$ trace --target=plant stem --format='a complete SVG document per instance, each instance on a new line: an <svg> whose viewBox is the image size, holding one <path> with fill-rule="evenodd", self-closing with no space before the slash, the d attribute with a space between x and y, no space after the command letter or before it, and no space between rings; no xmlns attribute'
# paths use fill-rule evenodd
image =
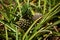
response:
<svg viewBox="0 0 60 40"><path fill-rule="evenodd" d="M35 13L33 9L31 8L29 8L31 12L32 15L36 14Z"/></svg>
<svg viewBox="0 0 60 40"><path fill-rule="evenodd" d="M39 0L38 5L39 9L40 8L40 4L41 0Z"/></svg>
<svg viewBox="0 0 60 40"><path fill-rule="evenodd" d="M55 5L55 1L57 0L53 0L53 5Z"/></svg>
<svg viewBox="0 0 60 40"><path fill-rule="evenodd" d="M8 38L7 27L5 26L6 38L6 40L8 40Z"/></svg>
<svg viewBox="0 0 60 40"><path fill-rule="evenodd" d="M18 40L18 30L16 26L16 40Z"/></svg>
<svg viewBox="0 0 60 40"><path fill-rule="evenodd" d="M56 25L60 23L60 20L57 21L52 24L52 25L47 27L46 29L48 29L54 26L55 25Z"/></svg>
<svg viewBox="0 0 60 40"><path fill-rule="evenodd" d="M45 27L42 28L38 31L33 34L29 39L30 40L32 40L34 36L38 34L38 33L45 32L51 32L48 30L43 30L44 28Z"/></svg>
<svg viewBox="0 0 60 40"><path fill-rule="evenodd" d="M49 0L49 12L51 9L51 0Z"/></svg>
<svg viewBox="0 0 60 40"><path fill-rule="evenodd" d="M29 7L29 0L27 0L27 4Z"/></svg>
<svg viewBox="0 0 60 40"><path fill-rule="evenodd" d="M43 14L47 13L46 12L46 8L47 0L44 0L44 9Z"/></svg>

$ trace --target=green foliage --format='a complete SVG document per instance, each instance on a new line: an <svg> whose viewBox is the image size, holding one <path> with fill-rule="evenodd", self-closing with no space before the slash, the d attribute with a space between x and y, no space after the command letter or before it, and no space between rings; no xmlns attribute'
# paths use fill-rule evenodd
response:
<svg viewBox="0 0 60 40"><path fill-rule="evenodd" d="M0 10L0 13L3 16L3 19L0 19L0 23L2 23L4 26L5 29L4 30L5 30L6 34L4 36L6 35L6 40L13 40L13 39L9 39L9 37L10 35L13 35L13 37L10 38L13 38L14 37L14 39L16 39L16 40L33 40L34 39L35 40L35 39L38 39L39 40L43 39L44 35L47 39L49 36L54 35L55 36L56 35L56 36L60 36L60 32L59 31L58 32L56 30L54 30L54 26L60 25L60 15L59 15L59 12L60 12L60 1L59 0L57 1L57 0L39 0L36 3L32 3L32 5L30 4L31 3L30 0L26 0L26 1L25 0L22 1L22 0L12 0L10 1L10 0L8 0L8 4L4 3L4 0L1 0L0 3L2 6L1 10ZM24 20L25 18L27 16L28 18L26 20L31 20L29 23L32 22L31 25L28 27L28 29L26 29L27 31L24 30L19 25L16 24L17 22L20 21L20 19L23 19ZM35 13L37 12L37 13L41 13L42 14L42 17L40 17L38 19L34 21L32 18L30 18L30 17L33 17ZM55 17L58 18L56 21L54 21L55 20ZM57 16L58 13L59 17ZM25 26L23 25L24 28ZM30 18L30 19L28 19L28 18ZM31 34L30 32L32 32ZM56 2L57 2L57 5ZM51 20L53 20L51 21ZM11 34L9 35L9 34ZM41 35L43 35L41 36ZM6 1L6 0L5 0ZM25 2L24 1L25 1ZM27 15L26 15L27 14ZM30 16L29 15L30 15ZM29 16L29 17L28 16ZM54 22L53 21L54 21ZM24 22L23 22L24 23ZM52 22L52 23L51 22ZM51 23L51 24L50 23ZM27 27L27 26L26 27ZM42 36L43 36L43 37Z"/></svg>

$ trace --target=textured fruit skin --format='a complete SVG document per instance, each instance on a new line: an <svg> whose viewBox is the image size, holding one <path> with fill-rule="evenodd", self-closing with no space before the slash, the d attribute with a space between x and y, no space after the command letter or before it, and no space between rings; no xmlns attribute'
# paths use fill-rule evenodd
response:
<svg viewBox="0 0 60 40"><path fill-rule="evenodd" d="M32 18L34 20L39 19L37 18L42 17L42 14L40 13L35 13Z"/></svg>
<svg viewBox="0 0 60 40"><path fill-rule="evenodd" d="M16 24L22 29L25 31L27 31L27 30L31 24L29 21L29 20L24 19L20 19Z"/></svg>

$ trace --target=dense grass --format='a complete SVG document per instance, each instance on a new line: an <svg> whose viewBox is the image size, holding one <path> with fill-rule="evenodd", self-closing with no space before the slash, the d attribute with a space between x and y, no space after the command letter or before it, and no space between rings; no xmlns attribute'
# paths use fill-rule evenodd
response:
<svg viewBox="0 0 60 40"><path fill-rule="evenodd" d="M54 36L60 36L60 30L56 29L58 28L59 28L60 22L60 1L58 0L39 0L33 1L35 0L31 1L33 0L6 0L8 1L4 0L0 0L0 14L2 15L0 19L0 23L2 23L4 27L3 28L1 32L5 32L1 35L1 34L0 32L1 38L1 40L5 39L4 40L6 39L7 40L46 40L49 38L47 37ZM37 18L35 20L32 18ZM36 15L39 14L41 15ZM21 24L19 23L22 22ZM57 25L57 28L56 27Z"/></svg>

